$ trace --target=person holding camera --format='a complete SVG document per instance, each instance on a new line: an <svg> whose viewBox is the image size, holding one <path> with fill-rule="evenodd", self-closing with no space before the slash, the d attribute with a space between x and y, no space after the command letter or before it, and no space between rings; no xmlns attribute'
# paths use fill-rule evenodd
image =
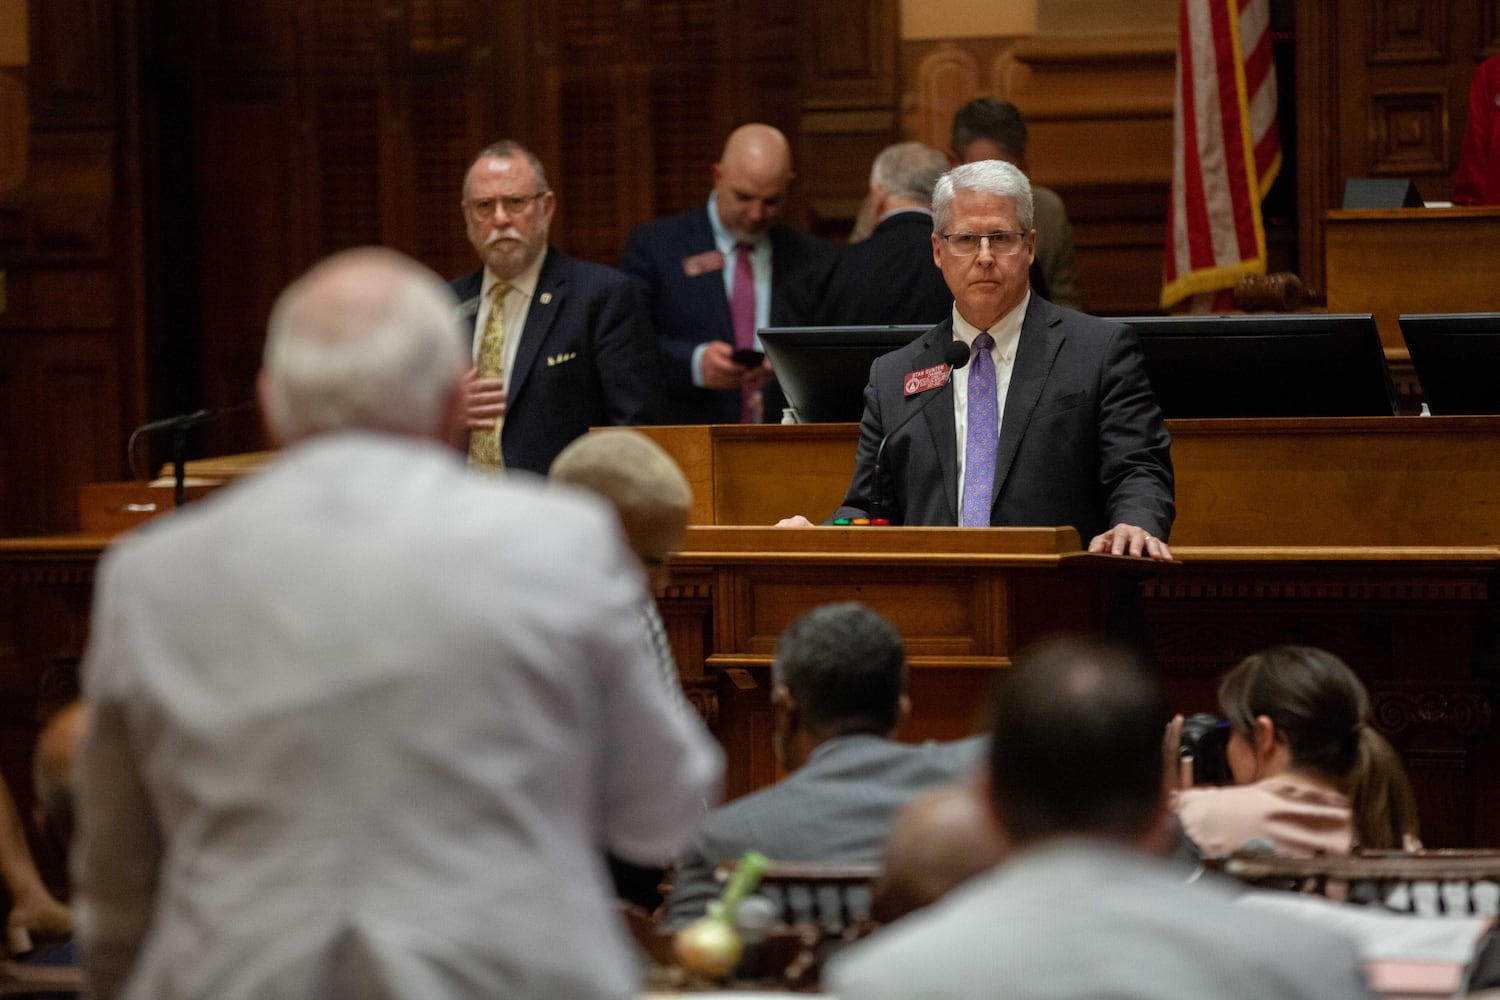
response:
<svg viewBox="0 0 1500 1000"><path fill-rule="evenodd" d="M1256 840L1270 841L1277 854L1304 856L1320 852L1346 853L1353 849L1419 849L1416 804L1401 761L1389 743L1371 725L1368 693L1350 668L1330 652L1307 646L1277 646L1246 658L1222 679L1219 690L1220 709L1227 720L1227 762L1233 786L1184 788L1177 792L1173 803L1184 832L1207 858L1227 855ZM1169 736L1174 752L1179 744L1180 718Z"/></svg>

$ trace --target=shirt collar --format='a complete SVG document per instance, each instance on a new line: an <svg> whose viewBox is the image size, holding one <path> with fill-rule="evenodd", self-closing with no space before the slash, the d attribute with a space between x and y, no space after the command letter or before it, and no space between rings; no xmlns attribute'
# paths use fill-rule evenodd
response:
<svg viewBox="0 0 1500 1000"><path fill-rule="evenodd" d="M1013 361L1031 294L1029 288L1022 300L999 319L989 331L995 342L994 350L998 358L1007 362ZM954 338L963 342L971 348L980 331L962 317L955 304L952 313Z"/></svg>
<svg viewBox="0 0 1500 1000"><path fill-rule="evenodd" d="M523 272L510 282L513 290L521 292L528 300L534 295L539 279L539 275L549 249L545 244L537 257ZM483 273L480 295L481 299L487 298L492 287L500 280L486 268Z"/></svg>

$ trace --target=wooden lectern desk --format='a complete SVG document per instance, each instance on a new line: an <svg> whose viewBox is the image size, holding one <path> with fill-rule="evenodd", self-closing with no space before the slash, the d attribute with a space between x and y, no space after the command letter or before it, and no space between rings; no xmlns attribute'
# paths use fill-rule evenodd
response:
<svg viewBox="0 0 1500 1000"><path fill-rule="evenodd" d="M1129 628L1130 601L1118 598L1118 574L1141 569L1139 560L1083 553L1072 528L993 529L861 527L805 529L706 526L690 528L682 554L673 561L672 582L660 604L689 697L723 742L728 755L727 795L738 795L776 779L776 765L772 754L769 670L779 635L791 621L820 604L858 600L891 619L906 643L913 713L900 734L903 739L955 738L981 731L988 725L988 693L996 674L1022 648L1052 634Z"/></svg>
<svg viewBox="0 0 1500 1000"><path fill-rule="evenodd" d="M1500 311L1500 283L1495 280L1495 261L1500 260L1500 207L1464 208L1457 207L1366 210L1335 210L1325 213L1325 271L1327 307L1330 312L1374 313L1388 354L1398 362L1408 357L1396 318L1402 313Z"/></svg>

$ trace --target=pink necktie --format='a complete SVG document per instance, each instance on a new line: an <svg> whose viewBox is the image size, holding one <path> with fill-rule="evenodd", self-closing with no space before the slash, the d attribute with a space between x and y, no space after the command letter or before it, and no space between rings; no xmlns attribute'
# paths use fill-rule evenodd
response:
<svg viewBox="0 0 1500 1000"><path fill-rule="evenodd" d="M736 250L736 262L730 302L730 308L736 349L755 349L756 306L755 280L751 257L754 247L748 243L738 243ZM760 421L761 392L746 388L742 394L741 422L755 423Z"/></svg>
<svg viewBox="0 0 1500 1000"><path fill-rule="evenodd" d="M996 373L990 349L994 342L989 332L980 332L973 344L973 365L968 376L967 397L967 420L961 526L989 526L998 439L998 426Z"/></svg>

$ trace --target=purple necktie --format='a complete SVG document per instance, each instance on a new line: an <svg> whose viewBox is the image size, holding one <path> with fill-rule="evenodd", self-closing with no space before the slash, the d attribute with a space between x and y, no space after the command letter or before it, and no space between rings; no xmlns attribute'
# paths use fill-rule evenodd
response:
<svg viewBox="0 0 1500 1000"><path fill-rule="evenodd" d="M981 332L972 344L973 363L968 377L967 396L967 424L961 526L989 526L998 439L998 426L996 374L990 350L994 342L989 332Z"/></svg>
<svg viewBox="0 0 1500 1000"><path fill-rule="evenodd" d="M755 349L756 307L755 281L751 258L754 247L749 243L738 243L736 250L736 261L730 303L730 308L736 349ZM741 422L757 424L760 420L760 391L745 389L743 393Z"/></svg>

